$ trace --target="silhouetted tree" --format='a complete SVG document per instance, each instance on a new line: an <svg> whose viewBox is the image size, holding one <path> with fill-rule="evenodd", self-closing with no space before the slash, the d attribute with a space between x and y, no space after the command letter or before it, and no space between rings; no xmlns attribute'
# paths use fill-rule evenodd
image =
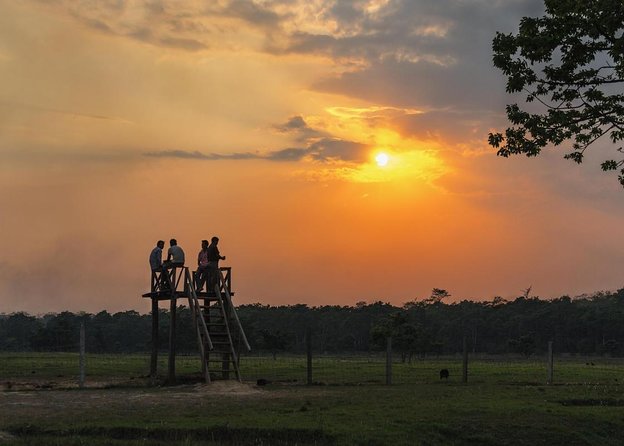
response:
<svg viewBox="0 0 624 446"><path fill-rule="evenodd" d="M285 350L289 343L289 336L279 330L272 331L268 330L262 330L261 333L264 345L272 354L274 360L276 360L277 352Z"/></svg>
<svg viewBox="0 0 624 446"><path fill-rule="evenodd" d="M493 41L493 62L507 77L507 93L526 93L525 102L537 104L542 112L527 111L516 104L508 105L506 110L508 119L513 126L506 129L505 133L489 133L489 144L498 149L498 155L505 157L515 154L538 155L545 146L552 145L557 146L569 140L573 140L571 150L564 157L581 164L585 150L603 136L608 136L614 144L624 139L624 94L621 87L624 83L624 2L620 0L545 0L546 14L541 18L521 18L518 35L497 33ZM624 159L606 159L602 164L603 170L620 170L619 181L624 186Z"/></svg>

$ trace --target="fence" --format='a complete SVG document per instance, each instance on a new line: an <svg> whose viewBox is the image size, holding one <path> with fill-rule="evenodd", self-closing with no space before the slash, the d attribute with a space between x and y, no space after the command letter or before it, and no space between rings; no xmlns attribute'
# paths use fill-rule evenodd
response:
<svg viewBox="0 0 624 446"><path fill-rule="evenodd" d="M385 385L448 383L537 385L552 384L617 384L624 371L624 358L584 357L553 353L553 346L550 342L547 355L526 357L510 355L468 354L467 349L461 354L442 356L423 356L408 358L394 351L390 339L385 352L327 354L313 350L311 341L307 343L307 352L299 354L275 353L262 353L242 354L240 358L241 375L244 381L254 383L259 380L284 385ZM138 382L149 374L149 354L93 354L85 351L85 333L83 325L75 341L67 344L69 353L22 353L0 354L0 382L23 381L60 381L67 385L78 386ZM198 355L179 355L176 359L178 372L182 376L198 376L201 365ZM160 356L159 371L164 374L167 357ZM441 378L441 370L448 370L448 378Z"/></svg>

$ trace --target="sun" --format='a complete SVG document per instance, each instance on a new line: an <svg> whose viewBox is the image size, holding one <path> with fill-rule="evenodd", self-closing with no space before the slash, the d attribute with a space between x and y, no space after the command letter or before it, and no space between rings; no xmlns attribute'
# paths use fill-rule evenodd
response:
<svg viewBox="0 0 624 446"><path fill-rule="evenodd" d="M385 153L381 152L375 156L375 160L377 164L379 167L383 167L387 165L389 161L389 156Z"/></svg>

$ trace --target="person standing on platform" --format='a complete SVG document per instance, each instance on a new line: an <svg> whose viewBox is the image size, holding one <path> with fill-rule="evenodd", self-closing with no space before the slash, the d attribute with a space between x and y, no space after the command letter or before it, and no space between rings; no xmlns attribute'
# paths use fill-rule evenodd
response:
<svg viewBox="0 0 624 446"><path fill-rule="evenodd" d="M156 245L156 246L151 252L149 259L149 261L152 272L158 272L162 271L162 251L164 247L164 240L159 240Z"/></svg>
<svg viewBox="0 0 624 446"><path fill-rule="evenodd" d="M219 260L224 260L227 258L225 256L221 256L218 247L219 238L215 236L211 238L211 243L208 247L208 259L209 281L209 286L208 291L211 292L215 289L215 284L216 286L218 282L219 266Z"/></svg>
<svg viewBox="0 0 624 446"><path fill-rule="evenodd" d="M208 256L208 240L202 240L201 245L201 249L198 255L198 266L196 274L196 290L197 292L201 291L205 283L207 282L209 274L208 263L209 265Z"/></svg>

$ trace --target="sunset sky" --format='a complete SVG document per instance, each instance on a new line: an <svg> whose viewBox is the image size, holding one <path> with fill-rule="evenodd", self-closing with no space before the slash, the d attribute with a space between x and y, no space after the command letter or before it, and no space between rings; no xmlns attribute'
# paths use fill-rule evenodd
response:
<svg viewBox="0 0 624 446"><path fill-rule="evenodd" d="M564 160L562 147L535 158L499 158L487 143L487 133L505 127L504 105L518 100L505 94L503 76L491 64L491 42L496 31L515 32L521 16L540 16L544 9L541 0L364 0L342 1L294 0L90 0L0 0L0 292L0 312L100 311L149 310L149 303L139 296L149 288L148 255L158 239L176 238L193 266L202 240L218 234L225 265L232 267L236 303L344 305L381 300L396 304L427 297L433 287L448 289L452 300L514 298L531 285L533 294L547 298L621 288L624 284L624 193L613 174L600 172L599 163L615 149L608 142L592 148L583 166ZM385 152L388 164L379 166L375 157Z"/></svg>

